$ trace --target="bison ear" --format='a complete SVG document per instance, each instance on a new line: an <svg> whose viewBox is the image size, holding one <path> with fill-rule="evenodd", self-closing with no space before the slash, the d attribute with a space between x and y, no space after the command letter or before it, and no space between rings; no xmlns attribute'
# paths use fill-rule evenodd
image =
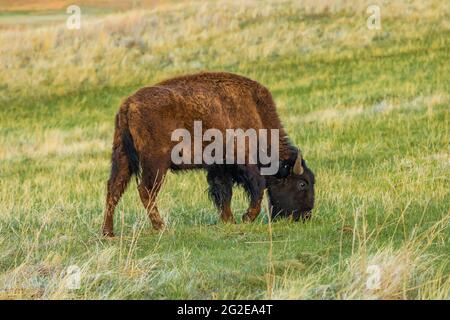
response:
<svg viewBox="0 0 450 320"><path fill-rule="evenodd" d="M302 165L302 157L300 151L299 152L297 158L293 167L293 172L294 174L299 175L303 174L304 170L304 169Z"/></svg>

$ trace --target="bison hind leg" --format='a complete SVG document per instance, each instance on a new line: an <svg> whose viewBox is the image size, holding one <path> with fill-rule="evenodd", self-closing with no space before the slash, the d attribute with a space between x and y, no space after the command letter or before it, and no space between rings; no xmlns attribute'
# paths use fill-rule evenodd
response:
<svg viewBox="0 0 450 320"><path fill-rule="evenodd" d="M168 161L159 161L159 163L153 163L153 161L144 161L143 167L142 180L138 187L139 194L143 205L146 209L149 218L152 225L155 230L162 231L165 229L165 223L161 217L156 203L156 199L164 181L165 175L168 169ZM158 159L163 159L163 157L154 157Z"/></svg>
<svg viewBox="0 0 450 320"><path fill-rule="evenodd" d="M113 226L113 220L115 208L126 188L130 180L132 174L129 165L128 157L124 151L122 145L118 145L113 151L112 156L112 161L110 177L107 184L107 188L106 207L103 224L103 235L111 237L114 237Z"/></svg>

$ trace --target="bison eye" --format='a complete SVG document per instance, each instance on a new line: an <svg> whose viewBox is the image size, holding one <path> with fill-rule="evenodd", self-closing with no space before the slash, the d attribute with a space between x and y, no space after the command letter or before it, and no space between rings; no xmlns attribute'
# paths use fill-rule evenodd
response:
<svg viewBox="0 0 450 320"><path fill-rule="evenodd" d="M307 189L308 183L306 181L302 180L297 183L297 188L301 191L303 191Z"/></svg>

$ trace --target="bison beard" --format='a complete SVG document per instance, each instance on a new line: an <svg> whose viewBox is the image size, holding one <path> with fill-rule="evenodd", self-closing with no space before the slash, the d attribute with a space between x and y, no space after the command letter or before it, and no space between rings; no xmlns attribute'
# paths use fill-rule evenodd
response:
<svg viewBox="0 0 450 320"><path fill-rule="evenodd" d="M124 101L117 114L112 152L112 165L107 187L106 207L103 226L103 235L113 236L113 220L114 210L132 175L137 177L139 195L154 228L158 230L164 229L164 223L159 214L155 199L168 170L177 171L196 169L206 169L210 197L220 211L222 222L236 222L230 208L233 185L242 185L247 194L250 203L242 221L254 221L260 212L264 189L268 188L271 202L283 216L305 216L311 211L314 204L314 175L307 167L298 149L291 145L277 114L275 104L269 91L259 83L244 77L228 73L202 73L175 78L164 81L154 86L141 89ZM177 142L171 141L171 134L175 129L184 128L192 134L194 130L193 125L195 121L201 121L204 129L216 129L223 133L228 129L278 130L279 171L273 176L261 176L262 163L226 164L173 164L170 153Z"/></svg>

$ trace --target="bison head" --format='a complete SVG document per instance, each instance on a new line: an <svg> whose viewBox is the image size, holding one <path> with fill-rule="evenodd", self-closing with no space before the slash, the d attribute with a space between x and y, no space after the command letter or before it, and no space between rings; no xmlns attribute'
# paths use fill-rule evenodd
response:
<svg viewBox="0 0 450 320"><path fill-rule="evenodd" d="M314 206L314 190L315 178L313 173L306 165L306 163L298 151L295 161L291 161L281 162L280 170L276 176L268 177L267 183L269 199L269 206L272 211L272 219L280 217L292 217L296 222L300 219L305 220L310 218L312 210Z"/></svg>

